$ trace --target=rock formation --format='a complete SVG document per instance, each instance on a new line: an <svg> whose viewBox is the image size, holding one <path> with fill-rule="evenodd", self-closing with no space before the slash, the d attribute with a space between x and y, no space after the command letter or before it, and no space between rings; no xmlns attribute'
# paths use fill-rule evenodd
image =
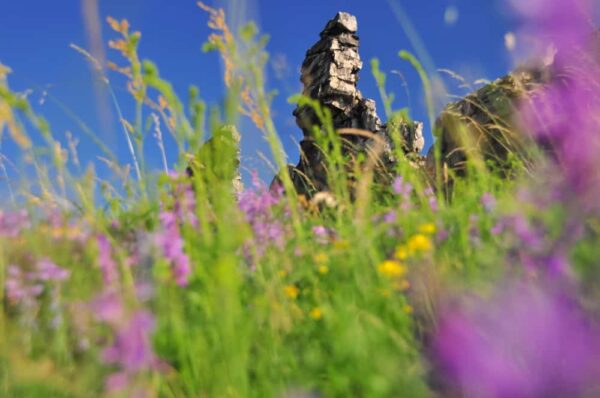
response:
<svg viewBox="0 0 600 398"><path fill-rule="evenodd" d="M304 86L303 95L318 101L322 107L326 108L331 112L333 128L343 134L344 154L352 157L360 153L367 153L375 148L381 165L393 163L391 133L401 134L405 152L419 153L424 145L421 123L408 124L402 121L395 122L393 129L382 123L376 112L375 101L364 98L357 88L359 73L363 65L358 52L359 42L356 17L341 11L329 22L320 34L320 40L307 51L301 70L301 81ZM323 154L317 145L315 135L320 133L322 124L314 109L310 105L297 106L294 112L298 126L302 129L304 137L301 143L301 158L298 166L288 168L297 192L309 195L328 190L327 173L325 167Z"/></svg>
<svg viewBox="0 0 600 398"><path fill-rule="evenodd" d="M376 153L379 167L375 171L375 177L389 177L389 172L395 161L393 147L393 142L401 142L403 152L415 159L418 166L426 165L426 171L432 178L435 168L435 146L431 147L425 161L419 155L424 146L423 124L418 122L407 122L401 119L389 120L385 125L377 115L374 101L363 97L357 86L360 71L363 65L358 52L357 19L348 13L340 12L329 22L320 34L320 40L307 51L301 70L301 81L304 86L303 95L312 99L331 112L333 128L343 136L343 154L348 160L348 170L352 169L355 155ZM534 94L537 89L550 82L555 72L550 64L533 64L515 71L446 106L435 124L434 133L440 152L440 159L445 171L449 169L459 176L464 174L466 161L472 155L478 156L488 164L501 171L510 169L508 158L511 153L524 155L528 144L514 123L514 114L519 102ZM304 104L297 107L294 112L298 126L302 129L301 158L297 166L289 166L287 170L298 193L311 196L318 192L329 191L327 172L323 153L317 144L317 135L323 132L323 124L312 107Z"/></svg>
<svg viewBox="0 0 600 398"><path fill-rule="evenodd" d="M439 145L442 162L458 175L464 174L466 161L469 155L475 154L499 171L509 167L507 159L510 153L523 155L527 145L524 134L520 134L514 120L515 111L520 101L533 94L536 90L549 81L549 72L547 68L529 67L519 69L469 94L461 100L448 104L436 121L434 132ZM430 169L434 169L434 145L427 154L427 163Z"/></svg>

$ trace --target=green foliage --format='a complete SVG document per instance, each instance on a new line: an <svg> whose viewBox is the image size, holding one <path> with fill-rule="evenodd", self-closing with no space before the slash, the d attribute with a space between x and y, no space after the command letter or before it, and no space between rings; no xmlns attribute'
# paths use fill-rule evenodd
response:
<svg viewBox="0 0 600 398"><path fill-rule="evenodd" d="M53 136L49 124L33 112L26 99L0 85L0 105L30 121L45 138L46 146L22 151L38 179L18 192L18 200L30 213L15 234L0 231L0 396L44 397L99 396L108 392L105 383L121 366L106 360L106 350L127 327L132 315L146 310L154 316L154 325L134 337L137 344L148 338L157 362L130 371L132 378L119 396L131 396L141 386L150 397L277 397L294 390L313 391L325 397L423 397L432 395L428 382L431 365L425 349L446 291L468 288L486 291L506 273L504 262L512 246L492 230L507 212L522 205L513 198L516 181L502 178L477 164L470 164L467 176L428 194L429 180L402 155L395 170L411 188L405 193L392 193L388 183L375 182L368 157L358 158L352 170L343 149L344 140L334 129L330 110L312 99L300 95L290 98L290 103L312 108L319 121L312 134L323 154L331 191L322 203L295 197L288 175L281 197L263 187L236 197L232 184L238 170L239 136L237 130L241 116L249 116L263 132L279 168L285 167L286 158L270 115L272 94L265 89L266 37L260 37L256 25L248 24L239 31L242 49L220 37L204 45L204 50L217 50L227 62L228 93L222 105L209 108L196 87L191 87L186 107L152 61L137 62L138 33L125 34L129 62L136 101L135 122L124 124L126 134L136 138L132 154L141 156L151 123L141 124L143 112L154 113L178 144L178 175L173 177L147 169L140 158L140 181L132 182L130 166L106 158L117 182L99 180L93 165L78 174L72 170L73 159ZM6 288L8 278L15 278L14 267L33 276L39 260L48 259L70 273L63 281L40 281L41 294L22 301ZM375 58L371 67L382 97L397 152L401 153L399 125L410 121L408 109L393 110L394 95L385 93L386 77ZM599 283L594 261L600 253L596 241L581 241L573 249L577 272L591 285ZM565 219L564 209L556 208L546 214L526 209L557 238ZM118 321L103 320L96 302L109 292L122 300ZM418 71L425 89L430 115L433 110L429 79L417 60L408 52L399 53ZM191 267L184 283L178 282L175 262L185 255ZM488 193L498 200L498 208L488 209L481 200ZM588 228L599 233L598 223L590 220ZM523 168L515 158L515 179Z"/></svg>

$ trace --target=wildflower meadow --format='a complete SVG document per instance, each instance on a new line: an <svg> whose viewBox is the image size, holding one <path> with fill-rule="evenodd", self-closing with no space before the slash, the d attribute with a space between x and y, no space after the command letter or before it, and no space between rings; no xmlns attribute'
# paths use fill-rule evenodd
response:
<svg viewBox="0 0 600 398"><path fill-rule="evenodd" d="M12 66L0 63L0 246L0 397L9 397L495 397L596 397L600 395L600 43L593 21L600 5L596 0L506 0L507 5L530 41L528 56L537 61L551 49L556 76L510 110L524 150L510 152L501 169L478 151L468 149L461 173L444 166L433 122L432 163L423 165L397 147L391 148L395 161L379 179L369 156L350 161L340 149L343 135L336 133L328 108L299 94L290 98L290 111L297 103L313 107L322 125L316 128L329 190L298 195L287 164L291 162L275 121L267 75L269 42L253 22L234 29L222 7L198 2L197 24L209 24L210 36L197 39L205 54L222 62L223 101L210 102L197 87L181 94L160 71L160 60L149 61L139 47L144 36L122 14L104 19L107 60L99 60L91 49L72 44L72 51L99 76L98 82L110 95L110 106L118 116L123 156L117 156L96 134L97 157L90 160L79 155L76 136L58 131L24 92L11 89ZM239 145L250 122L267 145L272 182L261 169L240 177ZM374 60L362 73L362 79L376 79L387 116L410 120L411 109L396 107L391 90L401 91ZM419 71L424 90L433 96L432 79L422 67L420 57L403 52L397 61ZM129 109L118 99L125 93ZM159 154L148 160L148 148ZM98 172L100 163L111 173Z"/></svg>

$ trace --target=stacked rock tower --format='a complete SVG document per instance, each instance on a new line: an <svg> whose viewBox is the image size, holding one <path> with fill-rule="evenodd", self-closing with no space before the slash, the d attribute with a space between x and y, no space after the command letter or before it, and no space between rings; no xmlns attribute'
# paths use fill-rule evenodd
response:
<svg viewBox="0 0 600 398"><path fill-rule="evenodd" d="M351 154L367 152L376 139L382 146L381 160L383 164L393 162L393 158L391 154L392 142L389 131L377 115L375 101L363 97L357 86L360 71L363 66L359 53L359 42L356 17L344 12L339 12L326 26L320 34L320 40L307 51L301 70L301 81L304 86L303 95L316 100L331 111L333 126L336 130L351 129L372 133L370 137L363 134L354 134L350 131L344 134L344 141L349 144L344 146L345 152ZM301 159L296 167L290 167L291 177L298 192L309 195L315 192L328 190L327 177L322 153L315 143L314 126L320 127L320 121L311 106L298 106L294 112L297 124L303 130L303 139L301 143ZM397 130L403 135L404 151L418 153L423 149L422 123L407 124L403 122Z"/></svg>

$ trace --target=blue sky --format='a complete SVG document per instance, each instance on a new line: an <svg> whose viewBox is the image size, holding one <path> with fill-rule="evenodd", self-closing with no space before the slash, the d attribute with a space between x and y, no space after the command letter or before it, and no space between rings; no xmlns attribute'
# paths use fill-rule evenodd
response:
<svg viewBox="0 0 600 398"><path fill-rule="evenodd" d="M241 0L216 1L207 0L207 4L225 7L233 23L239 24L248 19L256 20L261 31L270 35L268 50L273 58L268 71L269 88L279 91L273 105L276 126L292 163L297 163L298 155L295 143L301 139L301 132L294 124L287 98L300 91L299 69L306 51L318 38L318 33L337 11L346 11L357 15L361 42L360 54L365 64L359 85L363 95L377 100L379 113L383 117L383 108L370 72L369 59L379 57L383 71L388 73L388 90L396 93L395 108L410 106L413 119L426 120L422 90L416 72L397 56L399 50L406 49L423 57L408 37L396 11L402 9L416 32L428 59L429 69L446 68L462 75L471 83L479 79L494 79L508 72L513 66L513 56L505 47L505 34L516 29L516 23L511 17L503 0ZM36 107L49 121L56 137L63 140L67 130L80 139L79 153L82 161L94 161L99 152L71 115L77 115L125 162L129 162L128 151L113 108L101 106L107 99L98 98L93 76L85 60L68 46L71 42L88 49L92 46L87 33L93 26L83 7L84 0L54 2L38 0L20 0L3 3L0 18L0 61L13 69L9 82L13 90L30 91L29 97ZM181 98L185 100L189 84L197 84L204 99L211 104L219 104L223 97L222 71L218 56L213 53L205 54L199 49L210 32L206 26L207 16L190 0L101 0L98 7L102 37L106 40L113 37L105 22L106 15L129 19L133 29L142 31L140 56L154 61L159 67L162 75L172 82ZM266 179L272 174L257 153L269 151L259 133L246 122L241 124L244 171L257 168ZM122 81L114 76L113 85L126 117L134 111ZM5 136L1 151L13 161L18 161L18 154ZM147 157L152 167L160 167L158 154L149 140ZM448 92L457 95L466 93L452 79L444 77ZM119 55L104 47L108 59L123 63ZM405 77L406 85L397 74L389 74L394 69ZM427 148L432 141L427 124ZM170 163L174 163L173 152L169 149Z"/></svg>

